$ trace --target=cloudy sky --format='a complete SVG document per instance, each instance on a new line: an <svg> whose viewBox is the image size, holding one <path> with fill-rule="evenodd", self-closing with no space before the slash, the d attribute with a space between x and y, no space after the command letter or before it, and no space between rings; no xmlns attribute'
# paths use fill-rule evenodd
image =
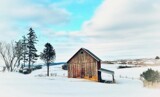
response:
<svg viewBox="0 0 160 97"><path fill-rule="evenodd" d="M27 34L30 27L32 27L36 33L39 41L38 41L36 46L40 53L42 51L46 42L50 42L56 50L57 56L57 61L66 61L78 50L83 47L88 49L94 53L103 60L110 60L128 58L135 58L154 57L160 54L160 0L0 0L0 41L8 41L21 39L22 36Z"/></svg>

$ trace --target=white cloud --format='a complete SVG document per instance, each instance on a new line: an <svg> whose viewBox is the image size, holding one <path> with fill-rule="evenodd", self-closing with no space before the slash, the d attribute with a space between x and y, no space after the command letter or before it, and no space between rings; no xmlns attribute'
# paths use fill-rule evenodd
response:
<svg viewBox="0 0 160 97"><path fill-rule="evenodd" d="M44 4L40 2L34 2L31 0L1 0L0 7L0 13L1 11L0 18L0 22L1 22L0 26L1 26L0 30L0 34L4 35L2 36L4 37L0 39L2 40L6 40L9 39L10 41L9 35L14 35L16 38L17 36L19 33L23 34L25 30L26 33L26 28L29 29L29 27L35 27L39 29L43 28L41 27L45 28L49 25L64 25L71 21L70 20L71 13L66 10L67 9L57 7L52 5L52 3L48 4ZM16 39L15 38L11 38L14 39Z"/></svg>
<svg viewBox="0 0 160 97"><path fill-rule="evenodd" d="M97 9L93 17L82 25L82 29L79 31L72 31L68 32L66 31L62 31L44 30L44 32L46 31L45 35L49 36L53 41L55 38L58 44L54 44L57 48L59 53L61 53L61 51L66 51L62 53L65 54L63 55L69 56L73 55L80 47L84 47L87 48L104 60L106 60L106 58L112 59L119 58L124 58L149 57L153 57L159 54L160 54L160 49L159 51L160 46L156 45L160 43L160 33L159 35L160 30L159 25L160 27L160 1L156 0L152 1L148 0L140 0L142 1L134 0L105 0ZM61 57L60 60L67 60L67 57ZM55 37L57 37L62 37L59 39Z"/></svg>
<svg viewBox="0 0 160 97"><path fill-rule="evenodd" d="M29 20L30 22L32 21L37 22L41 22L39 23L43 22L55 24L59 24L63 23L62 24L69 21L70 13L66 10L62 8L57 8L59 7L52 6L52 4L45 5L40 3L34 3L30 1L27 2L26 0L15 0L9 1L11 0L5 0L5 2L3 2L0 4L1 8L0 11L2 12L1 16L2 14L5 18L9 18L13 20L20 20L25 21Z"/></svg>
<svg viewBox="0 0 160 97"><path fill-rule="evenodd" d="M86 48L87 46L90 50L91 49L104 58L108 56L112 56L117 57L117 56L124 57L124 56L129 57L136 57L134 56L140 57L145 56L147 57L156 56L156 54L160 54L160 46L157 46L158 43L160 43L160 27L159 29L160 23L160 1L158 0L151 1L149 0L105 0L97 9L95 12L94 16L89 20L85 22L82 29L83 33L89 37L86 42ZM112 44L113 45L108 45L108 44Z"/></svg>
<svg viewBox="0 0 160 97"><path fill-rule="evenodd" d="M155 3L157 6L160 5L160 1L156 0L155 1L143 0L139 1L135 0L105 0L102 5L96 10L95 14L92 19L88 21L84 24L84 28L85 30L89 29L89 30L91 29L95 31L104 31L121 30L131 29L131 30L135 28L135 29L145 27L149 25L150 27L150 25L152 26L156 24L160 24L160 16L159 12L160 12L159 8L155 7Z"/></svg>
<svg viewBox="0 0 160 97"><path fill-rule="evenodd" d="M60 61L66 60L71 56L81 47L87 48L97 55L101 58L104 59L112 57L112 58L133 57L153 56L160 55L160 46L158 45L160 42L159 36L160 38L160 1L158 0L104 0L102 4L97 8L93 16L90 20L84 22L80 31L57 31L47 27L49 25L62 25L67 24L70 20L72 14L62 7L65 6L71 6L71 4L76 3L83 4L88 1L83 0L77 1L79 0L63 0L58 3L52 3L48 0L36 0L41 3L31 2L34 0L1 0L0 7L0 23L1 21L0 28L0 35L1 33L0 39L3 40L11 39L10 37L15 38L21 33L26 32L27 27L31 26L38 29L42 32L41 34L41 38L44 39L44 36L48 36L45 39L53 44L57 50L58 57ZM21 28L24 24L26 28L24 29ZM40 45L43 47L44 40ZM15 27L17 25L20 27Z"/></svg>

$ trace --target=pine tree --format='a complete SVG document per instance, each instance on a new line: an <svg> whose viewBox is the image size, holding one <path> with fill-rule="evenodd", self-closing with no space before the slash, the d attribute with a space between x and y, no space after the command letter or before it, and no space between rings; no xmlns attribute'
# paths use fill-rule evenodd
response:
<svg viewBox="0 0 160 97"><path fill-rule="evenodd" d="M28 60L27 56L28 52L28 47L27 49L28 42L26 37L24 36L23 35L22 45L22 49L23 49L22 53L22 57L23 63L22 68L26 66L25 65Z"/></svg>
<svg viewBox="0 0 160 97"><path fill-rule="evenodd" d="M54 62L56 55L55 50L51 44L50 43L46 43L45 45L45 49L43 51L40 55L40 57L47 65L47 76L49 76L49 67L50 63Z"/></svg>
<svg viewBox="0 0 160 97"><path fill-rule="evenodd" d="M29 60L28 67L29 65L28 69L31 70L31 65L33 65L37 59L38 55L36 54L37 50L35 47L36 41L37 41L36 38L37 38L35 33L33 29L31 28L28 30L31 31L27 34L28 36L28 46L27 44L28 52L28 62Z"/></svg>

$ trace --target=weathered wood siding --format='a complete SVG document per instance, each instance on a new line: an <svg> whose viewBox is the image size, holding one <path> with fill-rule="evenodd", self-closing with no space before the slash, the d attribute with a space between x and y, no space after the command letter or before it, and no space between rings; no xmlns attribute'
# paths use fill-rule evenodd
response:
<svg viewBox="0 0 160 97"><path fill-rule="evenodd" d="M95 59L90 55L84 51L82 50L80 50L68 63L68 77L71 78L83 78L92 80L97 81L101 80L100 79L98 72L98 71L101 67L99 66L101 66L100 63L101 65L100 61L98 61Z"/></svg>

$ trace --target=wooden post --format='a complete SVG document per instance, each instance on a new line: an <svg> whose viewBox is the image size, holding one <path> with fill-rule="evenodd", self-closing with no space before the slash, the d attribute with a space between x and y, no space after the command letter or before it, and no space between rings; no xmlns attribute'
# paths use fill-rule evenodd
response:
<svg viewBox="0 0 160 97"><path fill-rule="evenodd" d="M115 83L115 81L114 74L112 74L113 83Z"/></svg>

